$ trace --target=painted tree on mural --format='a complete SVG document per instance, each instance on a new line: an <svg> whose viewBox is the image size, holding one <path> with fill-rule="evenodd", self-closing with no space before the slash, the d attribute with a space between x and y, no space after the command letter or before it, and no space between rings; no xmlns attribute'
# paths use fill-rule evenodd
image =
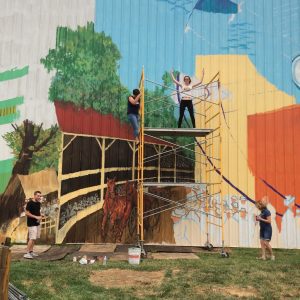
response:
<svg viewBox="0 0 300 300"><path fill-rule="evenodd" d="M3 137L4 139L12 150L16 160L11 174L18 174L25 175L42 170L46 168L53 167L57 169L57 165L59 154L60 135L57 126L53 126L48 129L43 129L43 124L38 125L28 120L24 120L22 125L12 124L14 131L6 133Z"/></svg>
<svg viewBox="0 0 300 300"><path fill-rule="evenodd" d="M118 112L126 110L126 103L125 99L129 92L121 83L117 73L118 67L118 62L122 56L110 37L106 36L103 32L99 33L95 32L93 23L89 23L84 27L78 27L76 31L66 27L58 27L57 32L57 40L55 49L50 49L46 57L41 59L41 62L49 72L54 70L56 72L51 84L49 91L49 100L54 101L73 102L77 107L91 108L104 114L112 113L115 116L125 120L127 116Z"/></svg>
<svg viewBox="0 0 300 300"><path fill-rule="evenodd" d="M57 164L58 154L58 150L57 139L59 135L57 125L45 130L42 128L43 124L38 125L33 122L28 120L24 120L22 125L12 124L14 131L5 134L3 137L11 148L15 156L16 161L12 170L12 175L4 192L0 197L0 227L2 224L2 229L5 231L4 225L10 220L19 216L22 211L25 200L20 183L17 179L17 175L28 175L31 169L33 171L38 171L48 167L52 167Z"/></svg>

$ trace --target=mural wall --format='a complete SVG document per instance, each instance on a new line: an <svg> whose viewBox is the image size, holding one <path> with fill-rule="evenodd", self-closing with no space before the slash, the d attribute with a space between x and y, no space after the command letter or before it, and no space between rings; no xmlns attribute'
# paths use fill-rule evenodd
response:
<svg viewBox="0 0 300 300"><path fill-rule="evenodd" d="M300 185L298 152L299 145L300 57L300 4L298 0L178 0L75 0L52 1L48 0L0 1L0 240L8 236L15 241L26 241L24 206L36 188L44 194L43 208L47 217L43 222L43 242L118 242L129 243L135 241L137 152L132 130L127 118L127 99L132 89L138 87L141 71L144 65L146 80L146 127L177 127L179 93L168 72L172 69L180 81L187 73L195 84L203 78L203 85L193 92L194 97L203 97L213 103L218 101L218 87L213 78L219 73L222 104L222 165L223 179L222 194L216 193L210 200L210 219L219 222L221 201L225 202L225 244L229 246L258 247L258 226L255 221L255 200L269 196L274 236L271 244L281 248L300 248ZM204 166L207 162L197 143L187 137L162 140L149 137L146 141L146 167L145 176L149 182L190 182L184 187L159 187L154 185L146 191L145 224L145 242L166 243L184 245L203 245L206 240L206 222L208 215L206 204L206 178ZM197 105L194 100L196 127L203 128L203 115L211 116L212 112L206 111L204 102ZM209 230L212 244L221 245L220 227L210 225ZM187 111L183 127L189 127L191 123ZM220 148L220 141L214 141L215 152ZM185 149L178 150L177 145L188 145ZM220 179L216 172L213 179Z"/></svg>

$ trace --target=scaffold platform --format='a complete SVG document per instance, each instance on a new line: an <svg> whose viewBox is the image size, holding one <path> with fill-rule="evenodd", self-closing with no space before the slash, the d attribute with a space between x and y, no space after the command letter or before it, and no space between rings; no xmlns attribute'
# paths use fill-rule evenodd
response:
<svg viewBox="0 0 300 300"><path fill-rule="evenodd" d="M190 128L144 128L144 134L156 137L167 136L176 136L199 137L204 137L211 133L214 130L210 129L206 129Z"/></svg>

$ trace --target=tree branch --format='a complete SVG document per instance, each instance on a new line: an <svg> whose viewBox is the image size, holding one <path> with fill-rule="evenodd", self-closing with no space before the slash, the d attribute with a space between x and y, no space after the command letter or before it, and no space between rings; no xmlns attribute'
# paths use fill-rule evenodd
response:
<svg viewBox="0 0 300 300"><path fill-rule="evenodd" d="M42 122L40 126L38 126L37 132L35 136L36 140L38 140L40 134L43 124Z"/></svg>
<svg viewBox="0 0 300 300"><path fill-rule="evenodd" d="M41 148L47 145L47 144L56 133L58 130L58 126L56 125L52 127L50 133L48 137L37 146L34 147L34 152L38 152Z"/></svg>
<svg viewBox="0 0 300 300"><path fill-rule="evenodd" d="M19 126L16 124L11 124L15 131L18 132L22 140L24 141L25 137Z"/></svg>

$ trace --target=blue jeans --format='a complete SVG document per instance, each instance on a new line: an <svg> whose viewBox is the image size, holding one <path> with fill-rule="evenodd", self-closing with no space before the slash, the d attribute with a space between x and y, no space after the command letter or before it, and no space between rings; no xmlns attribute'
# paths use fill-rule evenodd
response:
<svg viewBox="0 0 300 300"><path fill-rule="evenodd" d="M133 114L128 114L128 118L133 128L134 134L134 136L135 138L139 136L139 115Z"/></svg>

